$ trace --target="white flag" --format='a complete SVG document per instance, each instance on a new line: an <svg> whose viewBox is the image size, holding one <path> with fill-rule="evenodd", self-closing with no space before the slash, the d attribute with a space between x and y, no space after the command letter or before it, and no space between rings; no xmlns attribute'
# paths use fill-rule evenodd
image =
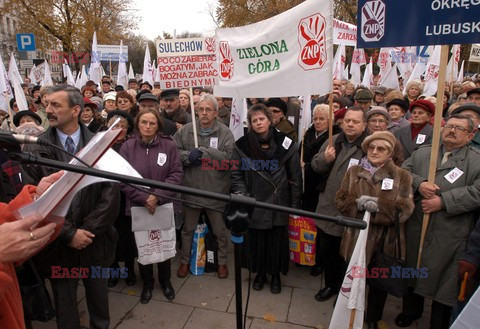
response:
<svg viewBox="0 0 480 329"><path fill-rule="evenodd" d="M117 79L117 85L121 85L126 91L128 88L128 75L126 65L126 63L123 57L124 57L123 45L123 41L121 41L120 46L120 51L118 68Z"/></svg>
<svg viewBox="0 0 480 329"><path fill-rule="evenodd" d="M409 52L410 48L408 47L395 47L390 49L390 55L392 62L396 63L401 76L406 82L411 74L414 67L412 64L416 58L416 53Z"/></svg>
<svg viewBox="0 0 480 329"><path fill-rule="evenodd" d="M37 78L36 77L34 73L36 68L36 67L35 63L30 71L29 76L29 77L33 84L38 84Z"/></svg>
<svg viewBox="0 0 480 329"><path fill-rule="evenodd" d="M244 136L244 127L248 126L247 120L247 116L248 108L246 98L233 98L232 101L231 114L229 127L233 134L236 141L237 140Z"/></svg>
<svg viewBox="0 0 480 329"><path fill-rule="evenodd" d="M460 45L456 44L458 45L453 45L451 51L452 54L448 63L446 71L446 82L450 83L455 82L458 76L458 67L460 60Z"/></svg>
<svg viewBox="0 0 480 329"><path fill-rule="evenodd" d="M82 65L82 68L77 79L75 87L79 89L80 89L84 86L85 86L88 80L88 74L87 76L85 65Z"/></svg>
<svg viewBox="0 0 480 329"><path fill-rule="evenodd" d="M462 63L458 74L457 81L458 82L463 82L464 76L464 62L466 61L462 60Z"/></svg>
<svg viewBox="0 0 480 329"><path fill-rule="evenodd" d="M300 143L303 139L305 133L309 128L312 122L311 100L311 96L309 95L307 96L303 96L299 98L301 105L301 114L300 122L298 128L298 142Z"/></svg>
<svg viewBox="0 0 480 329"><path fill-rule="evenodd" d="M335 79L339 79L348 78L348 76L346 77L344 76L345 64L345 46L346 45L342 44L338 46L333 62L333 73L332 78Z"/></svg>
<svg viewBox="0 0 480 329"><path fill-rule="evenodd" d="M53 80L52 80L50 68L47 61L45 59L44 64L45 64L44 77L41 83L41 86L53 86Z"/></svg>
<svg viewBox="0 0 480 329"><path fill-rule="evenodd" d="M6 71L1 54L0 57L0 109L4 111L8 111L10 98L13 98L13 95L11 87L9 82L8 75L7 71Z"/></svg>
<svg viewBox="0 0 480 329"><path fill-rule="evenodd" d="M440 65L440 58L441 46L435 46L432 55L431 55L426 68L425 75L424 79L425 83L423 94L429 96L436 94L438 86L438 80Z"/></svg>
<svg viewBox="0 0 480 329"><path fill-rule="evenodd" d="M153 69L148 44L147 44L145 52L144 62L143 73L143 77L142 75L143 82L149 82L151 86L152 84L153 86Z"/></svg>
<svg viewBox="0 0 480 329"><path fill-rule="evenodd" d="M129 66L128 79L134 79L135 77L135 75L133 69L131 62Z"/></svg>
<svg viewBox="0 0 480 329"><path fill-rule="evenodd" d="M421 75L424 74L427 66L428 61L426 61L426 57L419 57L416 62L412 72L406 83L404 83L405 87L410 81L415 80L419 80L421 79ZM428 46L428 47L424 53L424 55L428 56L428 58L433 51L433 46ZM403 91L406 92L406 90Z"/></svg>
<svg viewBox="0 0 480 329"><path fill-rule="evenodd" d="M383 83L387 75L391 70L391 62L392 62L390 54L391 49L389 48L381 48L378 59L377 64L380 68L379 75L378 85L383 86Z"/></svg>
<svg viewBox="0 0 480 329"><path fill-rule="evenodd" d="M332 39L332 1L307 0L291 9L269 19L245 26L232 28L216 28L216 35L219 51L218 55L219 69L218 86L214 86L214 94L218 96L239 98L248 97L282 97L286 95L323 94L329 93L332 87L333 48Z"/></svg>
<svg viewBox="0 0 480 329"><path fill-rule="evenodd" d="M361 82L361 72L360 68L361 66L366 64L366 61L364 49L359 49L355 48L352 55L352 60L350 65L350 69L351 81L355 86L356 88Z"/></svg>
<svg viewBox="0 0 480 329"><path fill-rule="evenodd" d="M366 66L362 82L361 84L366 87L370 89L373 85L373 60L374 59L370 58L370 61Z"/></svg>
<svg viewBox="0 0 480 329"><path fill-rule="evenodd" d="M66 82L68 85L75 86L75 81L70 68L68 64L66 59L64 59L64 63L62 64L63 74L66 79Z"/></svg>
<svg viewBox="0 0 480 329"><path fill-rule="evenodd" d="M355 309L355 317L353 325L353 329L362 329L364 321L365 299L365 287L366 279L364 274L367 268L366 259L366 246L368 235L370 216L370 212L366 212L363 219L367 224L367 228L360 231L341 287L330 323L329 329L344 329L349 328L350 319L353 309Z"/></svg>
<svg viewBox="0 0 480 329"><path fill-rule="evenodd" d="M13 87L15 98L19 111L28 110L28 105L26 99L25 94L21 86L22 80L20 75L18 69L13 53L12 52L9 67L9 75L11 86Z"/></svg>
<svg viewBox="0 0 480 329"><path fill-rule="evenodd" d="M99 87L100 85L102 74L101 59L101 55L98 50L97 39L96 32L94 32L92 44L92 51L91 62L90 66L89 71L90 80L94 81Z"/></svg>
<svg viewBox="0 0 480 329"><path fill-rule="evenodd" d="M394 64L386 74L384 77L383 82L378 84L388 89L394 89L398 90L400 89L398 80L397 69L397 65L395 62Z"/></svg>

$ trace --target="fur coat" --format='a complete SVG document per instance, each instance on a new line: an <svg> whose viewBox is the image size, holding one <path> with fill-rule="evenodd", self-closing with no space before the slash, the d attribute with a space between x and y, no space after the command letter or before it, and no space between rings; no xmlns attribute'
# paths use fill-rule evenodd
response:
<svg viewBox="0 0 480 329"><path fill-rule="evenodd" d="M354 218L363 218L364 211L358 211L356 200L363 195L378 197L378 212L372 213L366 248L366 263L369 264L375 251L379 249L383 230L387 229L384 245L384 253L395 257L395 229L394 222L396 212L399 216L400 228L401 258L405 259L406 250L405 239L405 222L413 212L414 206L411 175L405 170L397 167L390 158L384 165L375 172L373 176L366 170L359 166L353 166L347 171L340 188L336 195L336 206L343 215ZM348 262L353 252L358 235L359 230L351 228L345 228L343 233L340 251L343 258ZM382 190L382 181L387 178L393 179L393 186L391 190Z"/></svg>

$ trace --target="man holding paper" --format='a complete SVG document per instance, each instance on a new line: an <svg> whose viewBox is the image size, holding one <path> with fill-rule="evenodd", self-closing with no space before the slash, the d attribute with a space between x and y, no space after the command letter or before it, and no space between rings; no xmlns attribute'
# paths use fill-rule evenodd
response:
<svg viewBox="0 0 480 329"><path fill-rule="evenodd" d="M39 270L49 277L52 277L52 266L58 266L69 269L76 267L89 268L93 266L109 267L113 261L117 235L113 223L118 214L119 208L119 191L110 183L97 183L89 186L78 192L71 204L63 226L57 239L34 258ZM66 85L53 86L46 100L47 104L46 112L50 128L38 138L47 140L70 153L75 153L88 143L94 135L83 125L79 123L78 117L84 105L81 92L76 88ZM50 278L55 302L57 327L67 329L80 327L80 319L77 306L77 297L78 278ZM106 278L89 278L83 278L90 319L90 326L96 328L109 328L108 290ZM71 156L54 148L35 144L26 146L24 150L40 157L66 162L70 161ZM51 168L32 165L22 167L22 174L26 183L35 184L39 182L41 178L53 172Z"/></svg>

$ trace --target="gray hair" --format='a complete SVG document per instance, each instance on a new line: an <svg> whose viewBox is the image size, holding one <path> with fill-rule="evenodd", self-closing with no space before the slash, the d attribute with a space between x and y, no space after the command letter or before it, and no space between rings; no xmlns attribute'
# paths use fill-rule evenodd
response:
<svg viewBox="0 0 480 329"><path fill-rule="evenodd" d="M84 107L83 97L81 92L78 88L65 84L60 84L52 87L51 88L51 93L59 92L63 91L67 92L68 102L69 107L71 108L78 105L78 106L80 106L81 111Z"/></svg>
<svg viewBox="0 0 480 329"><path fill-rule="evenodd" d="M312 116L314 116L317 112L321 114L327 115L328 118L329 116L329 105L325 104L317 104L314 108L312 112Z"/></svg>
<svg viewBox="0 0 480 329"><path fill-rule="evenodd" d="M210 102L214 107L214 110L217 111L218 111L218 104L215 96L211 94L204 94L200 96L199 104L200 103L204 101Z"/></svg>

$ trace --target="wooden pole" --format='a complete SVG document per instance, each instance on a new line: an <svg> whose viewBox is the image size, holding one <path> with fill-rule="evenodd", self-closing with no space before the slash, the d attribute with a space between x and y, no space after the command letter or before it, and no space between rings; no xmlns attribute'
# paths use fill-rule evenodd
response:
<svg viewBox="0 0 480 329"><path fill-rule="evenodd" d="M333 125L334 121L333 108L333 87L332 90L329 96L329 121L328 144L329 147L332 147L333 143L332 139L333 135Z"/></svg>
<svg viewBox="0 0 480 329"><path fill-rule="evenodd" d="M440 97L437 97L435 108L434 126L432 140L431 154L428 178L428 183L432 185L435 183L435 179L440 141L440 133L443 108L443 98L445 88L446 70L448 55L448 45L442 45L441 48L440 63L438 84L437 93ZM423 219L417 263L417 268L420 268L422 254L425 237L428 226L430 215L428 214L424 214Z"/></svg>
<svg viewBox="0 0 480 329"><path fill-rule="evenodd" d="M194 142L195 148L198 148L198 141L196 123L195 110L194 106L193 97L193 92L192 87L189 88L190 94L190 100L191 112L193 128Z"/></svg>
<svg viewBox="0 0 480 329"><path fill-rule="evenodd" d="M350 320L349 325L349 329L353 329L355 319L356 309L352 309L351 312Z"/></svg>

